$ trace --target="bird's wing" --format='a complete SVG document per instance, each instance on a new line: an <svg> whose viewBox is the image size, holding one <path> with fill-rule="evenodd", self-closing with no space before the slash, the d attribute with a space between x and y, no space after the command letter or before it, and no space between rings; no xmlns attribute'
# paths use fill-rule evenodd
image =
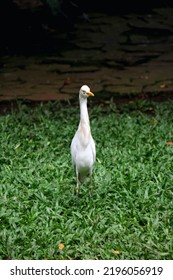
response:
<svg viewBox="0 0 173 280"><path fill-rule="evenodd" d="M77 156L81 153L81 154L86 151L86 150L88 146L92 154L92 157L91 162L93 162L93 165L96 159L96 152L95 143L93 139L91 134L90 133L90 138L87 145L83 145L83 142L81 140L80 130L78 130L74 136L71 143L71 153L72 163L75 169L76 164L76 160ZM87 155L88 154L84 155L87 156Z"/></svg>
<svg viewBox="0 0 173 280"><path fill-rule="evenodd" d="M90 141L91 145L91 147L93 158L94 163L96 159L96 150L95 143L92 136L91 137L91 141L90 139L91 143Z"/></svg>
<svg viewBox="0 0 173 280"><path fill-rule="evenodd" d="M70 148L72 161L72 164L75 168L76 163L76 159L77 149L77 133L76 133L73 138L71 144Z"/></svg>

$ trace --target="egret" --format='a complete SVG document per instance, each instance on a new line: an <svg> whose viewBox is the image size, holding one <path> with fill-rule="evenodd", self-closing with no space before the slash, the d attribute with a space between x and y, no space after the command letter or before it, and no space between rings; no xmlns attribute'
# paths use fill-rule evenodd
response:
<svg viewBox="0 0 173 280"><path fill-rule="evenodd" d="M90 176L90 196L92 196L92 173L94 165L96 158L96 152L95 143L91 134L90 124L87 106L87 98L90 96L94 96L94 95L90 90L90 88L86 85L84 85L80 88L79 93L80 116L80 120L78 128L72 140L70 150L71 150L71 154L72 162L75 172L76 176L76 206L78 206L78 204L79 182L83 183L88 175Z"/></svg>

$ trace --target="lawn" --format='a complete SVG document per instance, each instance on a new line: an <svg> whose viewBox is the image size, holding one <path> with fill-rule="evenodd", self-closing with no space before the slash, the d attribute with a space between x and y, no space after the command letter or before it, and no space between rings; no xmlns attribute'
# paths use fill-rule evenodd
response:
<svg viewBox="0 0 173 280"><path fill-rule="evenodd" d="M70 150L70 143L78 125L79 117L79 109L78 104L73 104L50 103L32 108L21 104L19 110L8 113L0 116L0 194L0 259L7 259L132 259L173 259L173 112L173 100L161 103L151 103L142 101L116 106L110 102L89 107L90 120L92 129L92 133L96 143L97 153L97 160L94 171L94 180L93 198L90 199L88 181L80 188L79 197L79 208L75 204L75 176L71 165Z"/></svg>

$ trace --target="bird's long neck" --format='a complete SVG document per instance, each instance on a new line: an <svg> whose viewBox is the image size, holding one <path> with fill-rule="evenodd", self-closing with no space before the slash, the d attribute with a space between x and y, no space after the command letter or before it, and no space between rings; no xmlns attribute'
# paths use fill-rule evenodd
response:
<svg viewBox="0 0 173 280"><path fill-rule="evenodd" d="M87 98L85 99L81 98L79 99L80 105L80 121L81 125L89 125L89 119L87 105Z"/></svg>
<svg viewBox="0 0 173 280"><path fill-rule="evenodd" d="M88 112L87 105L87 99L80 98L80 121L78 129L79 136L80 142L83 147L86 147L88 144L90 140L90 134L91 136L90 128Z"/></svg>

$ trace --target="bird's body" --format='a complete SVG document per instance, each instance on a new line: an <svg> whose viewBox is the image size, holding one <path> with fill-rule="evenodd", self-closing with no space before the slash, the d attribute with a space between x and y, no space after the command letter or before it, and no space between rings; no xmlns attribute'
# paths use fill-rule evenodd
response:
<svg viewBox="0 0 173 280"><path fill-rule="evenodd" d="M83 183L85 179L89 174L90 178L90 194L92 191L92 172L96 157L96 153L95 144L91 134L90 125L87 106L87 97L90 96L94 96L94 94L90 92L90 90L88 86L82 86L79 92L80 114L80 120L79 124L78 129L75 134L71 144L71 151L72 163L74 167L76 174L77 185L76 186L76 203L78 206L78 191L79 189L78 180L82 183Z"/></svg>

